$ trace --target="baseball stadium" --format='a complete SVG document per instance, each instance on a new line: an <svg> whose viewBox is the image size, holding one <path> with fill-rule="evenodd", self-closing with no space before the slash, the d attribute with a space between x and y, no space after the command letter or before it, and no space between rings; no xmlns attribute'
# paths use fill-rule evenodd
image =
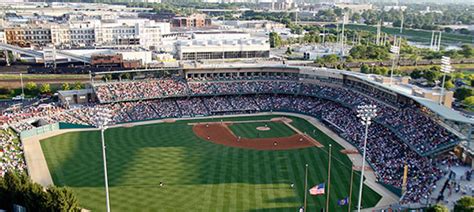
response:
<svg viewBox="0 0 474 212"><path fill-rule="evenodd" d="M12 136L24 148L24 160L16 166L26 171L33 181L45 186L53 185L70 188L77 197L81 208L93 211L106 211L106 204L113 211L296 211L303 209L310 211L348 211L360 209L364 211L379 211L389 209L423 208L439 195L445 181L447 161L461 161L472 165L471 133L473 121L448 107L450 92L443 96L432 90L426 90L412 85L404 78L393 78L315 67L280 65L220 65L104 72L92 74L88 89L60 91L58 95L60 104L37 105L3 118L10 128L2 132L2 136Z"/></svg>

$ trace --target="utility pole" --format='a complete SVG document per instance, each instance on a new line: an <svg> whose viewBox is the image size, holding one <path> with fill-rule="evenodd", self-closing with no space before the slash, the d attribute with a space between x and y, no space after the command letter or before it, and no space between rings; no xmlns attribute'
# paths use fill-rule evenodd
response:
<svg viewBox="0 0 474 212"><path fill-rule="evenodd" d="M441 37L442 33L440 30L438 40L437 51L440 51L441 41Z"/></svg>
<svg viewBox="0 0 474 212"><path fill-rule="evenodd" d="M296 8L295 13L295 25L299 24L298 23L298 11Z"/></svg>
<svg viewBox="0 0 474 212"><path fill-rule="evenodd" d="M403 12L400 7L401 13L401 22L400 29L400 33L403 33L404 17Z"/></svg>
<svg viewBox="0 0 474 212"><path fill-rule="evenodd" d="M24 85L22 75L22 73L20 73L21 88L22 92L22 101L25 97L24 90Z"/></svg>
<svg viewBox="0 0 474 212"><path fill-rule="evenodd" d="M323 25L323 34L322 43L325 44L325 35L326 37L325 30L326 32L325 28L325 25Z"/></svg>
<svg viewBox="0 0 474 212"><path fill-rule="evenodd" d="M434 46L433 48L434 44L433 46L434 38L434 31L433 29L432 33L430 45L430 49L433 50Z"/></svg>
<svg viewBox="0 0 474 212"><path fill-rule="evenodd" d="M381 33L381 21L379 21L377 27L376 43L376 45L380 45Z"/></svg>
<svg viewBox="0 0 474 212"><path fill-rule="evenodd" d="M342 26L341 41L341 54L343 58L344 56L344 35L345 23L346 15L344 12Z"/></svg>
<svg viewBox="0 0 474 212"><path fill-rule="evenodd" d="M397 3L398 9L400 10L401 16L401 22L400 29L400 33L403 33L404 17L403 11L401 5L400 7L400 3L399 1L401 0L398 0Z"/></svg>

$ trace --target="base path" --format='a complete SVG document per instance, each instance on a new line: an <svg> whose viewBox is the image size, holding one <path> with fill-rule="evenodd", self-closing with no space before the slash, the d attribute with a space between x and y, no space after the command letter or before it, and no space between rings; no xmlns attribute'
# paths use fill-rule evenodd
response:
<svg viewBox="0 0 474 212"><path fill-rule="evenodd" d="M221 123L216 123L196 124L193 126L193 130L196 135L201 138L217 144L234 147L250 149L263 150L282 150L304 148L315 146L314 142L320 143L316 141L311 141L308 136L297 134L287 137L265 138L257 138L253 139L245 138L238 138L228 127L229 123Z"/></svg>

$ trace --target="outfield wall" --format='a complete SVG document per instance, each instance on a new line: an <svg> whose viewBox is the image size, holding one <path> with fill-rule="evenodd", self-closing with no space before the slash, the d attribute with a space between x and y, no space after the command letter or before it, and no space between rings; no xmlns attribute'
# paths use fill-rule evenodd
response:
<svg viewBox="0 0 474 212"><path fill-rule="evenodd" d="M39 135L54 131L59 130L59 123L52 123L54 124L50 124L38 127L20 132L20 138L23 139L30 137Z"/></svg>

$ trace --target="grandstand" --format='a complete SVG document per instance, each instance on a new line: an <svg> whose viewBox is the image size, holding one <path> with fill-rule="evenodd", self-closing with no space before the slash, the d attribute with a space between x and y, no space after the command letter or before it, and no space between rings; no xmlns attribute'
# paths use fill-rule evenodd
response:
<svg viewBox="0 0 474 212"><path fill-rule="evenodd" d="M111 75L113 79L103 82L93 82L91 92L98 102L92 102L78 106L65 102L70 108L55 106L48 108L32 108L4 115L6 122L19 132L35 128L25 120L40 119L50 123L61 122L85 125L93 125L94 108L109 108L113 114L113 124L168 118L199 117L214 115L243 114L261 112L288 112L304 114L317 118L336 133L360 150L363 146L364 128L356 117L356 107L365 104L376 104L380 113L369 131L367 160L375 171L378 182L400 189L402 185L403 165L407 164L410 169L408 186L401 203L416 203L427 199L434 184L442 174L435 156L454 148L465 140L470 140L473 121L448 108L437 104L433 100L414 95L416 88L399 80L392 86L379 81L374 76L321 68L278 66L254 66L252 67L205 67L184 69L170 74L159 73L152 71L129 72L132 79L122 80L118 76L126 72L106 72L102 73ZM61 97L65 99L74 97Z"/></svg>

